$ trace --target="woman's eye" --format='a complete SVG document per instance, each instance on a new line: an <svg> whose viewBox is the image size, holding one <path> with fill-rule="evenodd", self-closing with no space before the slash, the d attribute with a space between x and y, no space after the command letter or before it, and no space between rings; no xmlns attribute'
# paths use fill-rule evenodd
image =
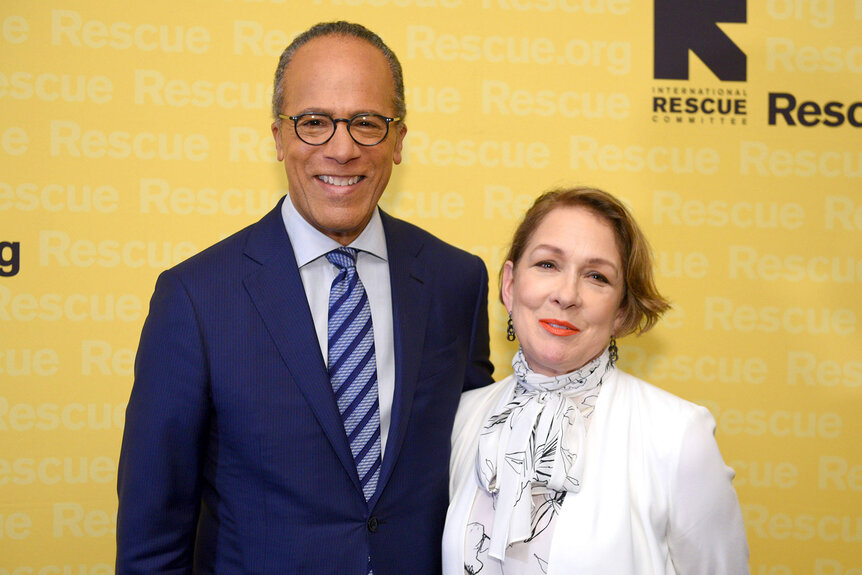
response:
<svg viewBox="0 0 862 575"><path fill-rule="evenodd" d="M543 269L553 269L557 266L552 262L546 261L541 261L536 264L538 268L539 267Z"/></svg>
<svg viewBox="0 0 862 575"><path fill-rule="evenodd" d="M603 283L610 283L606 277L600 273L596 272L593 272L589 274L590 278Z"/></svg>

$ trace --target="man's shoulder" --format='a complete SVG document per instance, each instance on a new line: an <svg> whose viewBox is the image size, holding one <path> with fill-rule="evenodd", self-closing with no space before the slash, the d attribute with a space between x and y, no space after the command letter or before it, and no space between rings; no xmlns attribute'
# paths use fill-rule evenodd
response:
<svg viewBox="0 0 862 575"><path fill-rule="evenodd" d="M280 211L278 206L259 220L229 235L167 270L168 273L188 278L199 278L205 281L214 275L223 275L244 266L256 266L255 260L263 260L270 256L270 252L275 252L279 243L283 247L283 242L290 242L280 220Z"/></svg>
<svg viewBox="0 0 862 575"><path fill-rule="evenodd" d="M387 214L381 210L381 215L388 242L400 244L405 241L412 242L416 250L434 256L452 258L458 260L475 262L479 260L478 256L445 241L430 232L411 223Z"/></svg>
<svg viewBox="0 0 862 575"><path fill-rule="evenodd" d="M241 256L249 234L253 224L222 239L174 266L169 271L181 275L200 273L208 269L222 268L235 258Z"/></svg>

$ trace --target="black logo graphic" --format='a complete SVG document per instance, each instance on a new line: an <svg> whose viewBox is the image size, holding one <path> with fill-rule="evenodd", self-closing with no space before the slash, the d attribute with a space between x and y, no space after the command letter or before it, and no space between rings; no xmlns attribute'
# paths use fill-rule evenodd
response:
<svg viewBox="0 0 862 575"><path fill-rule="evenodd" d="M746 81L747 59L746 54L728 38L716 24L720 22L746 23L746 0L655 0L654 41L654 79L689 80L689 51L693 52L721 81Z"/></svg>

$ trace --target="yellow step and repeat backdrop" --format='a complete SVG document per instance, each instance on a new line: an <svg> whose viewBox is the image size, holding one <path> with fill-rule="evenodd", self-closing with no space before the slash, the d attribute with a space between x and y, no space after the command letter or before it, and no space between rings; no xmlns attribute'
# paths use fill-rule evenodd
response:
<svg viewBox="0 0 862 575"><path fill-rule="evenodd" d="M264 215L286 191L270 133L271 80L278 56L293 36L319 20L346 19L363 23L379 33L399 55L405 70L409 113L405 155L382 201L383 207L483 257L492 275L492 291L513 226L536 195L553 186L588 184L604 188L627 200L654 245L659 285L676 307L653 333L620 341L623 368L712 410L725 460L736 469L755 575L861 575L862 564L862 449L859 444L862 373L862 0L209 0L130 2L99 0L5 0L0 6L0 575L99 575L113 572L117 459L137 340L157 273ZM493 356L500 377L508 373L513 347L504 340L504 308L493 298L491 304Z"/></svg>

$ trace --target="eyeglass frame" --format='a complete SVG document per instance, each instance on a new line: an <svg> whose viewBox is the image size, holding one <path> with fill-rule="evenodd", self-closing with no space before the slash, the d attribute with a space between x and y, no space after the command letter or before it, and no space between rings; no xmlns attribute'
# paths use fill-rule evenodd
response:
<svg viewBox="0 0 862 575"><path fill-rule="evenodd" d="M337 130L337 125L340 121L345 123L348 134L356 144L365 147L372 147L380 144L387 138L390 130L390 124L394 122L400 121L403 117L388 117L381 114L373 113L358 113L349 118L335 118L325 113L309 112L293 116L278 114L278 118L286 120L292 120L294 125L294 130L297 136L303 143L313 146L322 146L329 142L334 136ZM350 126L353 120L363 116L374 116L385 121L386 125L386 131L382 138L377 142L373 144L365 144L357 140L352 134L350 130ZM319 143L311 143L305 140L298 132L297 121L304 116L321 116L329 118L333 124L333 130L329 137L324 141Z"/></svg>

